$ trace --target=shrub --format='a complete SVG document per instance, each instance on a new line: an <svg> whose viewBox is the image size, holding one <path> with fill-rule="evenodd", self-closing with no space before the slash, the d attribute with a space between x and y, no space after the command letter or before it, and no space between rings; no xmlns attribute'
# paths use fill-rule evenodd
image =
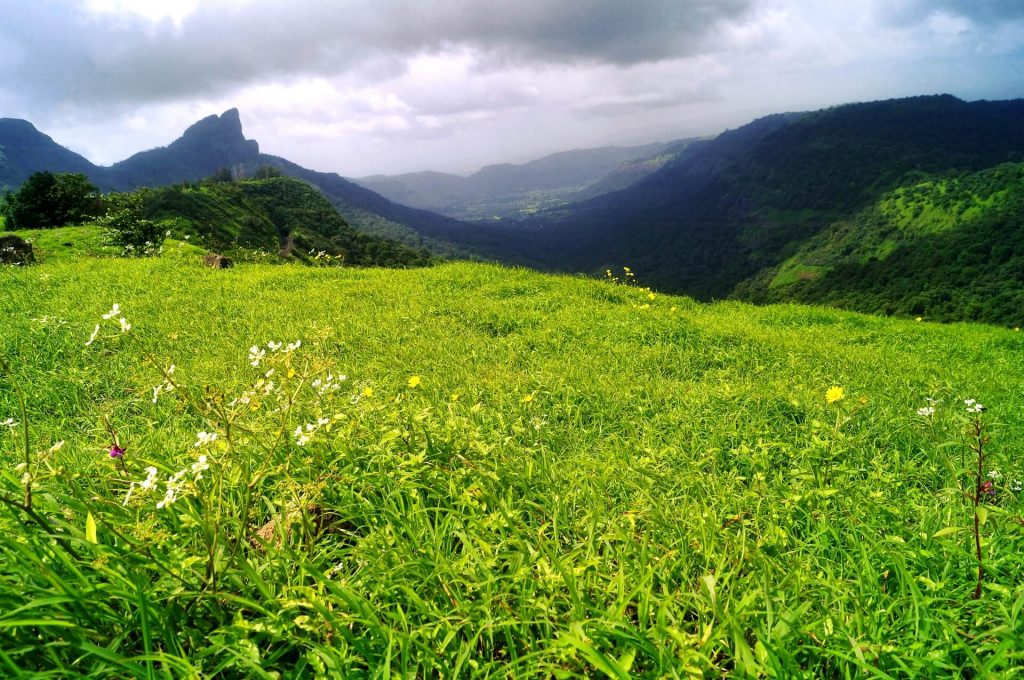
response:
<svg viewBox="0 0 1024 680"><path fill-rule="evenodd" d="M122 248L126 255L151 256L159 254L167 232L164 225L145 218L143 206L143 191L134 193L114 195L108 198L109 204L107 214L99 221L107 230L107 239L113 244Z"/></svg>

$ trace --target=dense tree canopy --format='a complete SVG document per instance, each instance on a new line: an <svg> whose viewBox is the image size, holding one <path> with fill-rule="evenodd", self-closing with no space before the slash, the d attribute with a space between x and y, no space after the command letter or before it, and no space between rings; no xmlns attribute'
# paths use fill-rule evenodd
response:
<svg viewBox="0 0 1024 680"><path fill-rule="evenodd" d="M63 173L39 172L30 176L16 192L9 192L5 194L1 210L9 228L29 229L55 227L87 221L101 213L101 203L98 190L83 173Z"/></svg>

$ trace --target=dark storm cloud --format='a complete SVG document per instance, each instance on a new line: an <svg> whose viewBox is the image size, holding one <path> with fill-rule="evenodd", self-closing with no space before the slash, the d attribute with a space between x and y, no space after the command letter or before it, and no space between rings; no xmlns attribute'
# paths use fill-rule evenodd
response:
<svg viewBox="0 0 1024 680"><path fill-rule="evenodd" d="M498 62L606 63L625 65L695 54L708 47L708 35L721 22L743 16L754 0L590 0L495 2L488 0L394 0L341 3L331 0L296 0L291 2L227 5L205 2L179 25L167 20L156 24L131 15L94 14L45 0L7 11L0 27L0 54L5 56L5 81L0 87L21 93L39 104L115 104L174 100L219 93L248 84L312 75L394 72L402 67L400 57L462 46Z"/></svg>

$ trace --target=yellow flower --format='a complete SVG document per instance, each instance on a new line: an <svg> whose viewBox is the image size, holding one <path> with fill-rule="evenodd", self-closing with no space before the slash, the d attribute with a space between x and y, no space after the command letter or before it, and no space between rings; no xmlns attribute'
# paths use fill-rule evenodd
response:
<svg viewBox="0 0 1024 680"><path fill-rule="evenodd" d="M656 297L655 293L651 292L649 293L648 294L648 299L650 300L654 300Z"/></svg>
<svg viewBox="0 0 1024 680"><path fill-rule="evenodd" d="M534 400L534 394L531 393L523 396L520 401L522 403L528 403Z"/></svg>
<svg viewBox="0 0 1024 680"><path fill-rule="evenodd" d="M422 378L418 375L413 375L408 380L408 388L415 388L419 386L422 382Z"/></svg>
<svg viewBox="0 0 1024 680"><path fill-rule="evenodd" d="M915 317L915 319L916 322L921 322L923 321L923 317L919 316Z"/></svg>
<svg viewBox="0 0 1024 680"><path fill-rule="evenodd" d="M367 386L362 389L362 397L368 398L373 396L374 392L372 387Z"/></svg>
<svg viewBox="0 0 1024 680"><path fill-rule="evenodd" d="M458 393L454 393L450 395L450 399L452 402L456 402L460 400L462 394Z"/></svg>
<svg viewBox="0 0 1024 680"><path fill-rule="evenodd" d="M826 391L825 396L826 402L830 404L838 402L844 398L844 388L837 386L832 386Z"/></svg>

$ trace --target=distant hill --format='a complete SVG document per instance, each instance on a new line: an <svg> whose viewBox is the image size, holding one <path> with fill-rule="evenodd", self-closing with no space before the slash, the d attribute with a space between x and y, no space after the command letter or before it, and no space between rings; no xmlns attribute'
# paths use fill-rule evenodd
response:
<svg viewBox="0 0 1024 680"><path fill-rule="evenodd" d="M545 209L564 205L580 199L580 192L587 192L584 196L616 190L640 179L660 166L653 159L671 157L667 149L685 147L685 141L626 147L607 147L561 152L522 164L502 164L487 166L467 177L431 171L390 176L380 175L355 179L358 183L394 201L464 220L494 220L502 218L528 216Z"/></svg>
<svg viewBox="0 0 1024 680"><path fill-rule="evenodd" d="M967 102L945 95L846 105L815 112L771 115L706 141L696 142L652 175L620 191L547 212L521 223L496 225L488 236L507 259L546 269L598 273L609 267L629 265L646 283L667 291L686 293L704 299L766 295L764 277L809 245L809 241L844 220L860 229L867 218L856 217L894 190L930 181L947 181L1003 164L1024 161L1024 100ZM861 308L905 310L902 296L889 307L853 301L863 286L851 288L846 298L837 282L835 290L816 298ZM976 231L970 252L1000 252L1002 236L997 231ZM940 239L932 242L932 249L947 248L941 258L963 262L958 250L964 243ZM791 291L810 296L810 291L839 280L832 277ZM769 299L788 299L787 289L774 287ZM925 243L919 238L900 254L908 257ZM900 277L907 285L916 280L905 264ZM951 310L967 308L953 304L942 318L963 318ZM1008 288L1021 285L1017 280L1002 279ZM863 237L855 231L848 239L854 243Z"/></svg>
<svg viewBox="0 0 1024 680"><path fill-rule="evenodd" d="M209 116L189 127L181 137L167 146L140 152L109 167L98 166L57 144L25 120L0 119L0 187L17 188L33 171L82 172L104 191L124 191L200 180L223 168L229 168L237 177L251 177L261 166L274 166L287 175L314 184L355 229L378 236L396 239L416 249L428 247L443 255L470 255L471 251L436 238L437 234L453 234L468 241L476 227L442 216L396 204L335 174L310 170L282 158L260 153L258 143L244 138L238 110L231 109L218 116Z"/></svg>
<svg viewBox="0 0 1024 680"><path fill-rule="evenodd" d="M30 122L18 119L0 118L0 189L7 188L14 189L18 187L33 173L47 170L59 172L82 173L94 178L102 174L103 170L83 157L59 145L48 136L37 130Z"/></svg>

